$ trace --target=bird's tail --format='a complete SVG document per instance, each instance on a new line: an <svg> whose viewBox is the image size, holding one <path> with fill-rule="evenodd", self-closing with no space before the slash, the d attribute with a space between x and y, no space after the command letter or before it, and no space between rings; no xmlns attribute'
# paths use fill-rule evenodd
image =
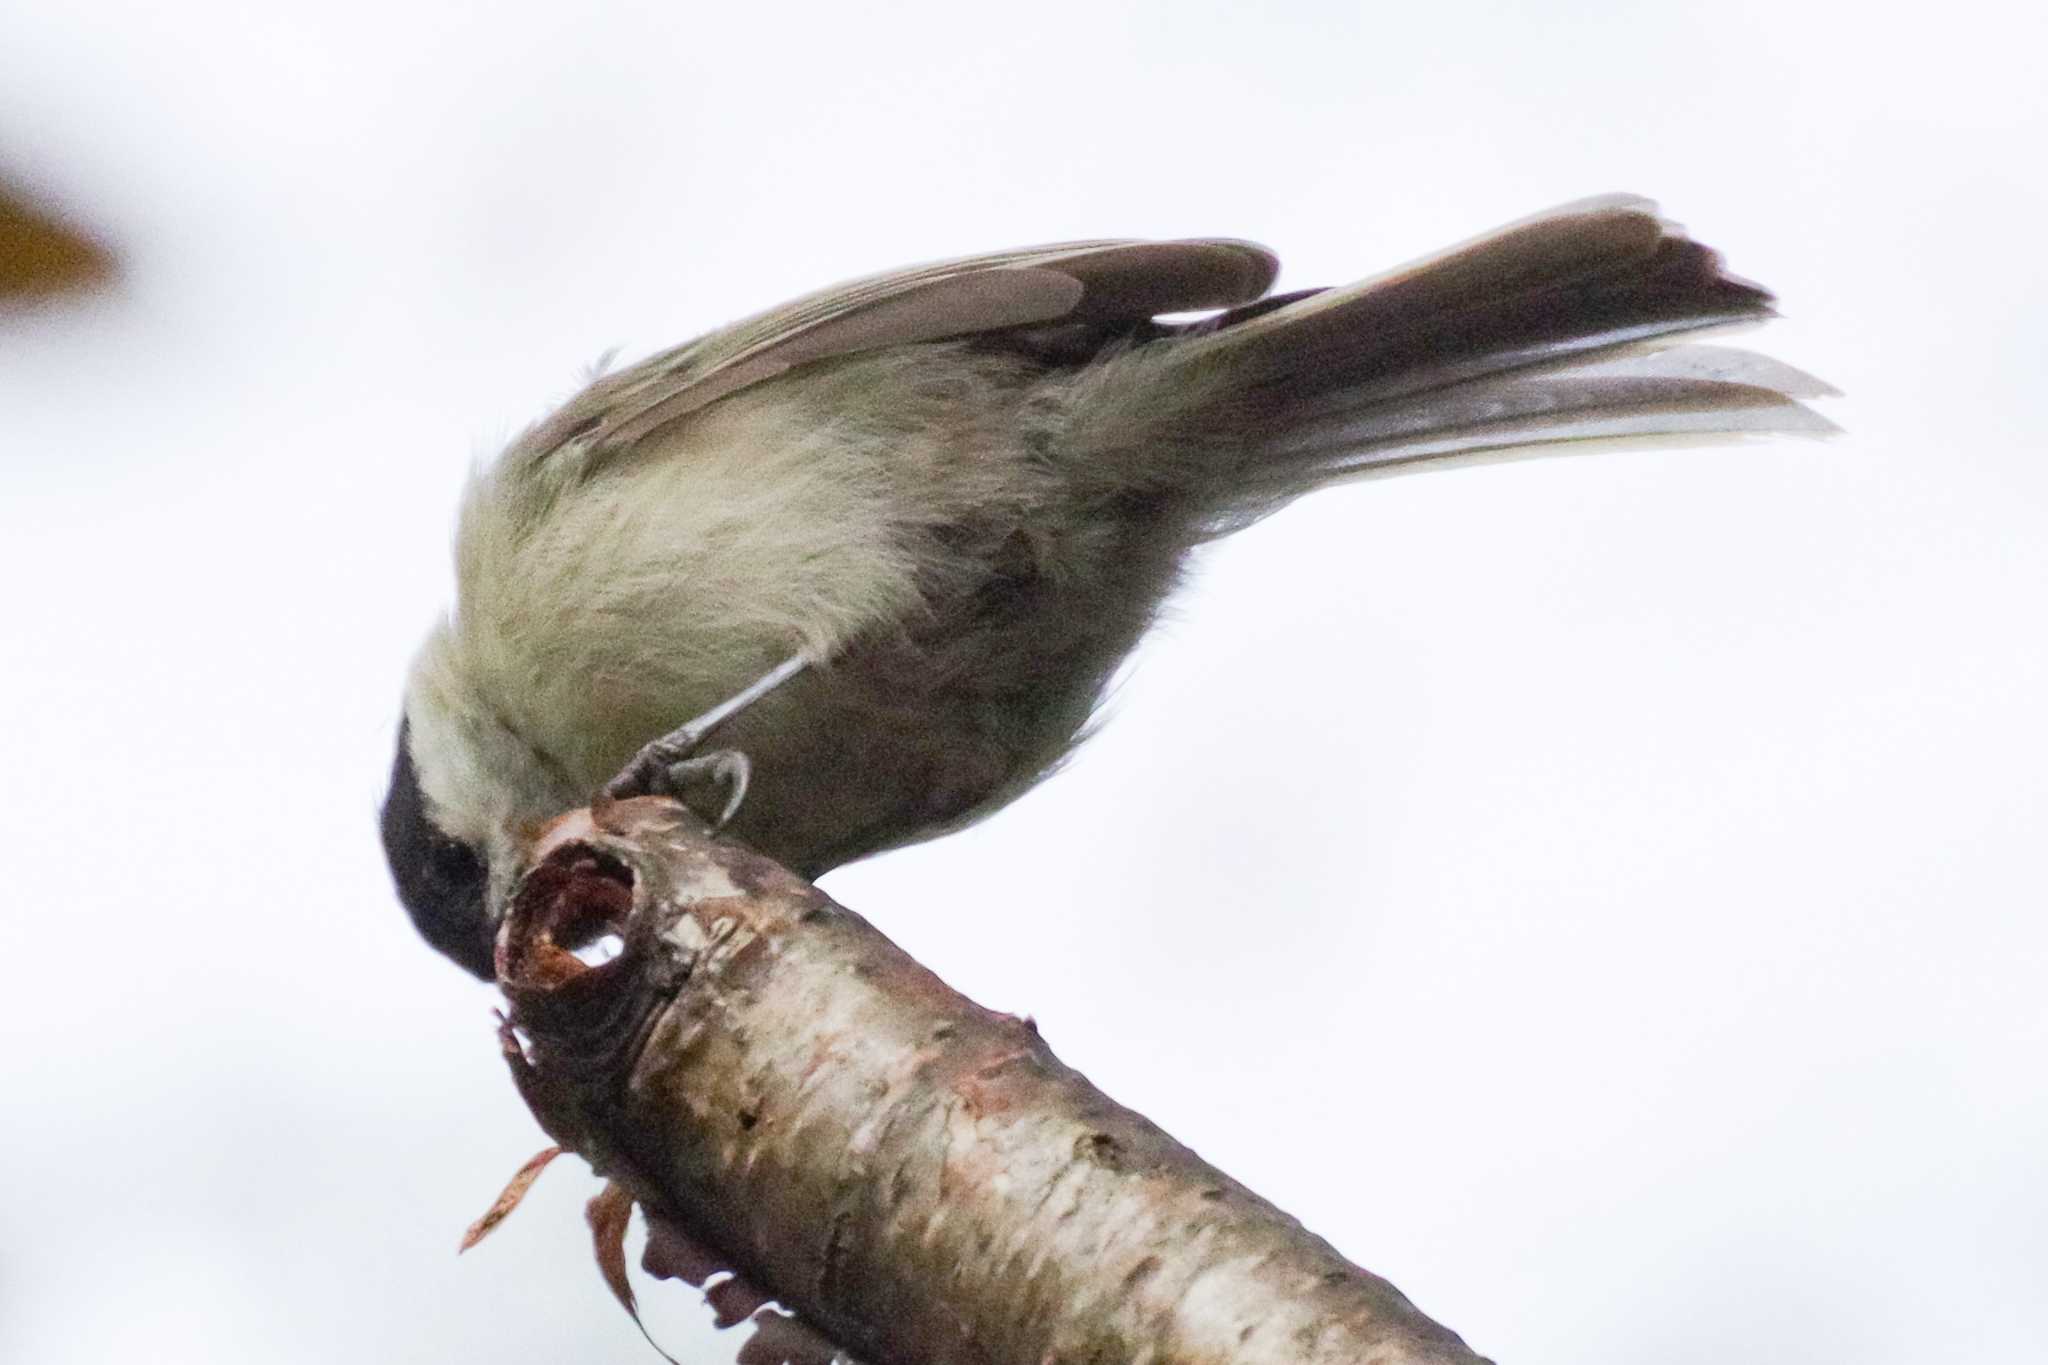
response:
<svg viewBox="0 0 2048 1365"><path fill-rule="evenodd" d="M1121 483L1184 496L1213 532L1233 529L1325 483L1480 458L1543 453L1613 438L1828 432L1833 426L1797 400L1833 392L1824 383L1766 357L1730 348L1680 343L1705 330L1772 317L1770 295L1722 272L1717 254L1688 238L1647 200L1615 196L1566 205L1364 283L1259 301L1188 326L1177 335L1133 349L1081 374L1071 397L1070 451Z"/></svg>

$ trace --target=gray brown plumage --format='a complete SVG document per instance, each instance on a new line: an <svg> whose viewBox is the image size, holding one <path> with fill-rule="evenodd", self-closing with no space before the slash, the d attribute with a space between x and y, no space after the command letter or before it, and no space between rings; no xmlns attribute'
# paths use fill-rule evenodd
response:
<svg viewBox="0 0 2048 1365"><path fill-rule="evenodd" d="M1826 391L1808 376L1753 353L1685 343L1692 332L1769 316L1770 302L1638 199L1613 197L1563 207L1362 284L1262 300L1276 267L1262 247L1230 241L1076 243L920 267L828 290L602 378L522 436L471 484L457 537L458 602L415 661L384 834L403 896L431 939L473 968L488 971L481 883L521 827L584 801L645 742L720 701L799 649L824 662L742 713L718 739L751 755L755 778L732 833L806 875L951 828L1003 805L1056 764L1080 735L1110 674L1150 623L1191 548L1331 482L1608 438L1828 430L1798 399ZM1222 310L1194 323L1160 319L1193 310Z"/></svg>

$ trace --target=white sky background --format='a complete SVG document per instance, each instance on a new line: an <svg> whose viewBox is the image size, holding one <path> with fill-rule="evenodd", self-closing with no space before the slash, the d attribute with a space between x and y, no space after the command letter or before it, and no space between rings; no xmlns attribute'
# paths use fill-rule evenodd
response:
<svg viewBox="0 0 2048 1365"><path fill-rule="evenodd" d="M447 531L463 471L618 345L630 357L833 279L934 256L1085 235L1235 234L1281 250L1284 288L1349 280L1552 203L1610 189L1647 192L1784 300L1758 344L1841 385L1844 439L1536 461L1329 491L1216 549L1118 693L1115 722L1061 778L978 830L836 874L826 886L982 1003L1035 1015L1059 1055L1374 1269L1503 1365L2023 1360L2048 1339L2047 721L2043 106L2039 6L1946 3L1894 24L1876 6L1821 3L751 7L36 5L0 0L0 162L103 228L126 257L124 288L97 304L0 320L0 570L7 592L0 820L10 832L0 997L0 1360L45 1363L653 1360L591 1269L579 1212L594 1183L565 1162L491 1243L457 1262L457 1234L542 1140L496 1060L489 993L422 947L391 896L374 832L404 662L448 590ZM729 1359L688 1289L648 1289L656 1331L688 1362Z"/></svg>

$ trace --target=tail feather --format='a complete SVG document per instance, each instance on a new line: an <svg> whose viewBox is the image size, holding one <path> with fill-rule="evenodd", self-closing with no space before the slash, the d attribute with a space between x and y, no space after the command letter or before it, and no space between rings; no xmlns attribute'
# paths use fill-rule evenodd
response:
<svg viewBox="0 0 2048 1365"><path fill-rule="evenodd" d="M1827 432L1833 426L1797 400L1832 392L1816 379L1764 356L1716 346L1678 344L1703 331L1772 317L1771 295L1722 271L1718 256L1661 218L1648 200L1614 196L1567 205L1369 281L1236 309L1112 362L1092 440L1127 455L1142 445L1216 454L1199 479L1219 526L1239 525L1302 492L1331 481L1478 455L1554 450L1559 444L1625 437Z"/></svg>
<svg viewBox="0 0 2048 1365"><path fill-rule="evenodd" d="M1279 388L1295 399L1335 388L1361 398L1389 399L1504 370L1565 361L1584 353L1680 333L1770 317L1772 300L1767 291L1722 273L1718 256L1657 216L1649 201L1614 196L1565 206L1365 282L1319 293L1183 346L1178 359L1188 368L1229 367L1249 386Z"/></svg>
<svg viewBox="0 0 2048 1365"><path fill-rule="evenodd" d="M1284 466L1308 461L1324 467L1326 478L1383 471L1389 466L1448 454L1634 435L1725 434L1825 434L1834 425L1794 398L1823 394L1827 387L1802 372L1763 356L1721 347L1689 346L1589 362L1534 374L1523 370L1431 390L1426 403L1368 401L1292 426L1263 444L1264 458Z"/></svg>

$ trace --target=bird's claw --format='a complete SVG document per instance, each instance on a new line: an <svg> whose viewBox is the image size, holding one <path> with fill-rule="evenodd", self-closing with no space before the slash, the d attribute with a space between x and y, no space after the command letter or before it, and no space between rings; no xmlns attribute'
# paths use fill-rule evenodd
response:
<svg viewBox="0 0 2048 1365"><path fill-rule="evenodd" d="M716 782L727 791L726 799L712 826L714 833L723 830L742 806L751 780L751 763L744 752L728 749L693 755L686 749L663 740L644 748L626 768L606 785L605 794L614 800L643 795L663 795L684 799L687 790L705 781Z"/></svg>
<svg viewBox="0 0 2048 1365"><path fill-rule="evenodd" d="M681 799L685 785L708 778L728 788L730 793L712 829L723 830L740 808L749 787L752 766L744 753L731 748L698 755L697 749L722 726L811 665L809 655L798 652L723 701L673 731L645 745L605 787L602 795L615 801L642 795L667 795Z"/></svg>
<svg viewBox="0 0 2048 1365"><path fill-rule="evenodd" d="M665 779L679 796L682 788L693 782L708 780L717 783L727 791L725 803L711 826L714 833L722 831L739 811L747 793L751 777L751 763L744 752L737 750L719 750L677 762L668 768Z"/></svg>

